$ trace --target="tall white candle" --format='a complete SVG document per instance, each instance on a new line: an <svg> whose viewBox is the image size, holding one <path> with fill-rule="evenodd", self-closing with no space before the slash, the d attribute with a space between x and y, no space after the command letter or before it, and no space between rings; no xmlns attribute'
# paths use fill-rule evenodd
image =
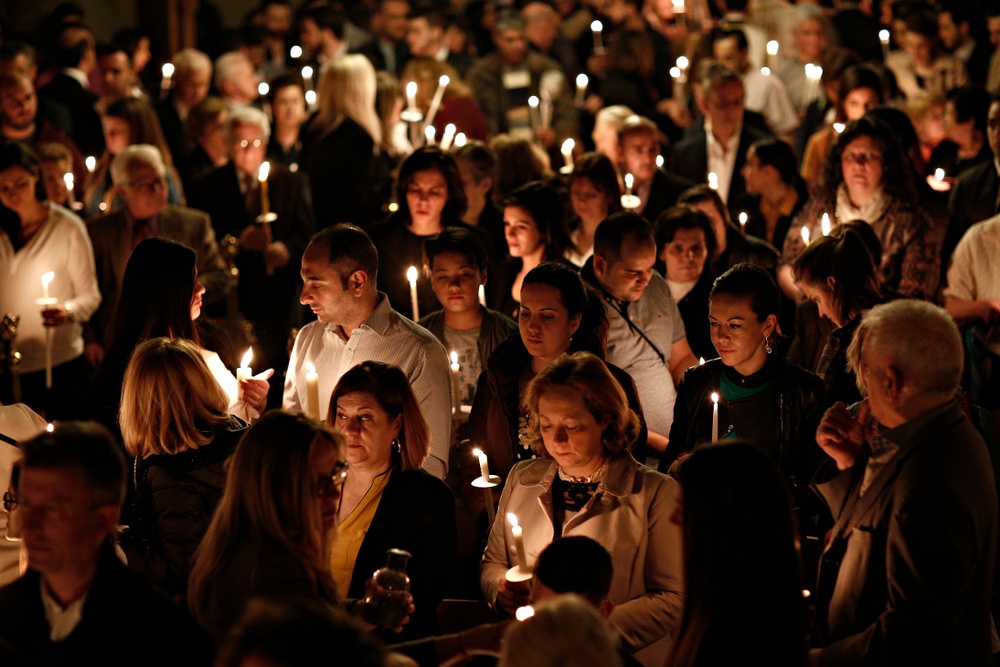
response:
<svg viewBox="0 0 1000 667"><path fill-rule="evenodd" d="M831 230L831 222L830 217L828 213L824 212L821 219L821 229L823 236L828 236Z"/></svg>
<svg viewBox="0 0 1000 667"><path fill-rule="evenodd" d="M518 519L514 513L508 513L507 518L511 526L512 537L514 541L518 567L524 572L528 572L527 559L523 539L522 530L518 523Z"/></svg>
<svg viewBox="0 0 1000 667"><path fill-rule="evenodd" d="M306 364L307 411L306 409L307 416L315 420L320 420L318 381L318 375L315 368L311 362Z"/></svg>
<svg viewBox="0 0 1000 667"><path fill-rule="evenodd" d="M407 101L407 105L408 109L416 109L416 100L417 84L415 81L411 81L406 84L405 88Z"/></svg>
<svg viewBox="0 0 1000 667"><path fill-rule="evenodd" d="M457 129L454 123L448 123L445 127L440 144L441 149L445 151L449 150L453 142Z"/></svg>
<svg viewBox="0 0 1000 667"><path fill-rule="evenodd" d="M52 327L45 326L45 377L46 389L52 389ZM59 301L50 297L49 286L54 278L54 272L50 271L42 275L41 279L43 290L43 298L36 301L42 307L43 311L56 304Z"/></svg>
<svg viewBox="0 0 1000 667"><path fill-rule="evenodd" d="M575 140L571 138L567 138L563 143L561 147L561 152L564 162L563 173L571 173L574 168L573 152L575 147Z"/></svg>
<svg viewBox="0 0 1000 667"><path fill-rule="evenodd" d="M460 372L460 366L458 362L458 355L456 351L451 351L450 355L451 365L450 363L452 382L452 408L454 413L460 412L461 408Z"/></svg>
<svg viewBox="0 0 1000 667"><path fill-rule="evenodd" d="M589 78L584 72L576 76L576 94L575 101L578 106L584 105L586 89L589 84Z"/></svg>
<svg viewBox="0 0 1000 667"><path fill-rule="evenodd" d="M540 101L537 96L532 95L528 99L529 111L531 126L533 131L539 127L541 123L539 115L539 107Z"/></svg>
<svg viewBox="0 0 1000 667"><path fill-rule="evenodd" d="M268 188L268 180L270 167L269 162L265 161L259 166L258 178L260 189L260 196L261 214L265 216L270 212Z"/></svg>
<svg viewBox="0 0 1000 667"><path fill-rule="evenodd" d="M632 191L634 183L634 177L632 173L628 173L624 176L624 180L626 187L626 195L632 195Z"/></svg>
<svg viewBox="0 0 1000 667"><path fill-rule="evenodd" d="M485 286L481 283L478 288L478 294L479 302L482 307L486 307L486 303Z"/></svg>
<svg viewBox="0 0 1000 667"><path fill-rule="evenodd" d="M778 63L777 58L780 46L778 40L771 40L766 43L767 60L767 64L772 70L776 68Z"/></svg>
<svg viewBox="0 0 1000 667"><path fill-rule="evenodd" d="M450 77L447 75L442 75L439 79L438 86L432 99L432 101L427 114L426 125L431 125L442 102L445 90L450 82Z"/></svg>
<svg viewBox="0 0 1000 667"><path fill-rule="evenodd" d="M407 279L409 283L410 291L412 318L415 323L419 319L419 312L417 286L417 279L418 273L415 266L412 266L407 269Z"/></svg>
<svg viewBox="0 0 1000 667"><path fill-rule="evenodd" d="M713 404L712 431L712 442L717 442L719 437L719 421L718 410L719 394L715 392L712 392L711 397Z"/></svg>
<svg viewBox="0 0 1000 667"><path fill-rule="evenodd" d="M486 483L491 483L488 467L488 462L487 455L481 450L477 448L473 450L474 455L477 456L480 465L482 482Z"/></svg>
<svg viewBox="0 0 1000 667"><path fill-rule="evenodd" d="M242 383L247 380L252 376L252 370L250 366L252 359L252 347L247 349L247 351L241 361L240 365L237 369L236 377L237 381L239 399L243 400L245 397L242 387Z"/></svg>
<svg viewBox="0 0 1000 667"><path fill-rule="evenodd" d="M604 49L602 32L603 28L602 22L598 20L594 20L591 24L591 28L593 37L593 48L595 53L602 53Z"/></svg>
<svg viewBox="0 0 1000 667"><path fill-rule="evenodd" d="M162 75L160 96L161 100L164 99L167 93L172 86L172 79L175 69L174 65L169 62L162 65L161 71Z"/></svg>
<svg viewBox="0 0 1000 667"><path fill-rule="evenodd" d="M436 130L433 125L428 125L424 127L425 143L426 146L431 146L435 145Z"/></svg>
<svg viewBox="0 0 1000 667"><path fill-rule="evenodd" d="M888 57L889 53L890 33L888 29L883 29L879 31L879 39L881 44L883 57L884 59Z"/></svg>

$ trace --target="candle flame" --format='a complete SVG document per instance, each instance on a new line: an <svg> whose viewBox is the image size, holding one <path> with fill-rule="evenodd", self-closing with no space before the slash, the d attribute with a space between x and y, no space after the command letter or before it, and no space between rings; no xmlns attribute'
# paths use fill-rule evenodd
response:
<svg viewBox="0 0 1000 667"><path fill-rule="evenodd" d="M317 94L315 90L308 90L305 94L305 99L308 105L313 105L317 102Z"/></svg>
<svg viewBox="0 0 1000 667"><path fill-rule="evenodd" d="M530 107L538 107L539 105L539 98L533 95L528 98L528 103Z"/></svg>
<svg viewBox="0 0 1000 667"><path fill-rule="evenodd" d="M406 84L406 94L408 97L412 97L416 95L417 89L417 84L415 81L411 81Z"/></svg>
<svg viewBox="0 0 1000 667"><path fill-rule="evenodd" d="M45 429L48 433L52 433L54 430L54 425L52 422L48 422Z"/></svg>
<svg viewBox="0 0 1000 667"><path fill-rule="evenodd" d="M517 516L513 512L508 512L506 516L508 521L513 528L519 525Z"/></svg>
<svg viewBox="0 0 1000 667"><path fill-rule="evenodd" d="M714 404L717 404L719 401L719 394L716 392L712 392L711 395L711 399Z"/></svg>
<svg viewBox="0 0 1000 667"><path fill-rule="evenodd" d="M632 173L627 173L624 177L624 181L627 188L631 189L634 184L634 177Z"/></svg>
<svg viewBox="0 0 1000 667"><path fill-rule="evenodd" d="M313 75L313 69L310 65L306 65L301 69L301 74L303 78L311 78Z"/></svg>
<svg viewBox="0 0 1000 667"><path fill-rule="evenodd" d="M71 172L67 172L64 176L64 180L67 190L73 190L74 186L74 176Z"/></svg>
<svg viewBox="0 0 1000 667"><path fill-rule="evenodd" d="M535 612L533 607L529 605L517 608L515 612L515 617L517 621L523 621L534 616Z"/></svg>
<svg viewBox="0 0 1000 667"><path fill-rule="evenodd" d="M589 83L589 78L586 74L582 73L576 76L576 85L580 88L586 88Z"/></svg>
<svg viewBox="0 0 1000 667"><path fill-rule="evenodd" d="M267 95L269 91L269 85L265 82L260 82L257 87L259 95L263 97Z"/></svg>
<svg viewBox="0 0 1000 667"><path fill-rule="evenodd" d="M808 227L803 226L801 230L801 237L804 243L808 245L810 242L810 231Z"/></svg>
<svg viewBox="0 0 1000 667"><path fill-rule="evenodd" d="M764 76L770 76L771 72L770 68L766 66L765 66L760 69L760 73Z"/></svg>
<svg viewBox="0 0 1000 667"><path fill-rule="evenodd" d="M685 56L681 55L676 60L676 64L681 70L685 70L689 67L690 63L689 59Z"/></svg>
<svg viewBox="0 0 1000 667"><path fill-rule="evenodd" d="M244 368L250 367L253 355L251 346L246 352L241 361L240 366Z"/></svg>
<svg viewBox="0 0 1000 667"><path fill-rule="evenodd" d="M258 174L258 180L263 183L267 181L269 174L270 166L268 160L261 163Z"/></svg>
<svg viewBox="0 0 1000 667"><path fill-rule="evenodd" d="M740 212L738 218L739 219L739 223L742 227L746 225L748 220L748 216L746 212Z"/></svg>
<svg viewBox="0 0 1000 667"><path fill-rule="evenodd" d="M594 32L600 32L603 28L603 23L599 20L594 20L591 24L591 30Z"/></svg>
<svg viewBox="0 0 1000 667"><path fill-rule="evenodd" d="M168 63L164 63L161 69L163 77L170 77L174 74L175 68L171 62L166 62Z"/></svg>
<svg viewBox="0 0 1000 667"><path fill-rule="evenodd" d="M44 288L47 288L54 278L55 273L51 271L46 273L41 276L41 281Z"/></svg>
<svg viewBox="0 0 1000 667"><path fill-rule="evenodd" d="M833 127L836 133L839 134L843 132L845 128L845 124L837 122L835 122L834 124L833 122Z"/></svg>
<svg viewBox="0 0 1000 667"><path fill-rule="evenodd" d="M389 213L390 212L395 212L399 210L399 206L398 203L394 202L390 202L388 206Z"/></svg>
<svg viewBox="0 0 1000 667"><path fill-rule="evenodd" d="M658 169L662 169L664 165L664 159L663 155L657 155L655 162Z"/></svg>
<svg viewBox="0 0 1000 667"><path fill-rule="evenodd" d="M436 129L433 125L429 125L424 128L424 133L428 143L434 142L436 134Z"/></svg>
<svg viewBox="0 0 1000 667"><path fill-rule="evenodd" d="M307 373L315 373L316 369L314 365L311 361L305 361L305 366Z"/></svg>
<svg viewBox="0 0 1000 667"><path fill-rule="evenodd" d="M480 449L479 448L475 448L471 451L476 457L481 459L481 458L485 456L484 452Z"/></svg>
<svg viewBox="0 0 1000 667"><path fill-rule="evenodd" d="M700 357L699 360L699 365L704 365L705 361L704 357Z"/></svg>
<svg viewBox="0 0 1000 667"><path fill-rule="evenodd" d="M674 66L669 69L669 75L674 79L678 79L681 75L681 71L679 67Z"/></svg>
<svg viewBox="0 0 1000 667"><path fill-rule="evenodd" d="M831 222L828 213L824 212L822 216L821 223L821 229L823 236L828 236L831 230Z"/></svg>
<svg viewBox="0 0 1000 667"><path fill-rule="evenodd" d="M467 138L465 133L459 132L455 137L453 144L456 148L460 147L465 146L467 142Z"/></svg>
<svg viewBox="0 0 1000 667"><path fill-rule="evenodd" d="M937 168L934 175L937 179L942 180L945 178L945 173L944 169L940 168Z"/></svg>
<svg viewBox="0 0 1000 667"><path fill-rule="evenodd" d="M447 86L450 82L450 77L447 75L441 75L439 79L439 86L443 88Z"/></svg>
<svg viewBox="0 0 1000 667"><path fill-rule="evenodd" d="M714 172L710 172L708 175L708 184L711 189L716 190L718 189L718 175Z"/></svg>
<svg viewBox="0 0 1000 667"><path fill-rule="evenodd" d="M297 59L301 57L303 53L303 51L300 45L293 45L290 49L289 55L294 59Z"/></svg>
<svg viewBox="0 0 1000 667"><path fill-rule="evenodd" d="M407 270L406 274L408 282L412 285L416 284L418 274L416 266L410 266Z"/></svg>
<svg viewBox="0 0 1000 667"><path fill-rule="evenodd" d="M457 129L456 125L453 123L448 123L445 127L444 135L448 135L449 134L454 135Z"/></svg>
<svg viewBox="0 0 1000 667"><path fill-rule="evenodd" d="M879 31L879 38L882 43L887 44L890 38L890 33L888 29L883 29Z"/></svg>
<svg viewBox="0 0 1000 667"><path fill-rule="evenodd" d="M451 363L456 364L458 363L458 355L456 351L451 351L450 354Z"/></svg>
<svg viewBox="0 0 1000 667"><path fill-rule="evenodd" d="M575 143L574 139L570 138L562 143L561 152L564 155L571 155L575 147Z"/></svg>
<svg viewBox="0 0 1000 667"><path fill-rule="evenodd" d="M777 55L780 47L778 40L769 40L766 45L766 50L768 55L773 56Z"/></svg>
<svg viewBox="0 0 1000 667"><path fill-rule="evenodd" d="M93 156L88 156L85 160L85 165L89 172L93 172L96 167L96 158Z"/></svg>

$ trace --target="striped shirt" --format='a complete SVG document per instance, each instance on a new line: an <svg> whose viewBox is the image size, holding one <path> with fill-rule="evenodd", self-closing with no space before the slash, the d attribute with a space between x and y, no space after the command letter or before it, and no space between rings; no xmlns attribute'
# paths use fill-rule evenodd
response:
<svg viewBox="0 0 1000 667"><path fill-rule="evenodd" d="M319 381L319 417L325 421L334 388L339 380L348 370L365 361L377 361L398 366L410 380L412 390L428 424L431 436L431 451L423 468L441 479L447 474L451 436L451 389L450 366L444 347L430 332L394 311L385 293L379 292L379 301L371 315L345 341L329 326L317 321L303 327L296 338L290 357L284 385L283 409L304 411L307 392L305 377L309 363L315 367Z"/></svg>

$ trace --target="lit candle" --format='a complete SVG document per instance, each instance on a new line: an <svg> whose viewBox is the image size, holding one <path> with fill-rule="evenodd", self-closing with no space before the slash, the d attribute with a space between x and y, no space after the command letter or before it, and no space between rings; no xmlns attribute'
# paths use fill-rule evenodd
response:
<svg viewBox="0 0 1000 667"><path fill-rule="evenodd" d="M460 366L458 362L458 355L456 351L452 351L450 354L451 363L450 367L452 376L452 393L453 413L460 412L461 404L460 375Z"/></svg>
<svg viewBox="0 0 1000 667"><path fill-rule="evenodd" d="M447 75L441 75L437 87L427 114L426 125L431 125L442 102L445 90L450 82L450 77Z"/></svg>
<svg viewBox="0 0 1000 667"><path fill-rule="evenodd" d="M307 416L318 421L320 418L318 380L318 375L314 366L311 362L307 362L306 367L307 371L306 376L307 401L306 410Z"/></svg>
<svg viewBox="0 0 1000 667"><path fill-rule="evenodd" d="M479 302L482 307L486 307L486 303L485 286L481 283L478 288L478 296Z"/></svg>
<svg viewBox="0 0 1000 667"><path fill-rule="evenodd" d="M810 243L810 237L811 237L809 228L806 226L801 227L801 237L804 243L807 245Z"/></svg>
<svg viewBox="0 0 1000 667"><path fill-rule="evenodd" d="M52 389L52 327L45 326L45 381L46 389ZM41 281L43 289L43 298L36 300L36 304L42 307L43 312L52 306L58 303L58 299L50 298L49 286L54 278L54 272L49 271L41 276Z"/></svg>
<svg viewBox="0 0 1000 667"><path fill-rule="evenodd" d="M454 140L457 129L454 123L448 123L445 127L441 141L440 146L443 151L449 150Z"/></svg>
<svg viewBox="0 0 1000 667"><path fill-rule="evenodd" d="M624 178L624 180L626 187L626 195L632 195L632 190L634 183L634 177L632 173L627 173Z"/></svg>
<svg viewBox="0 0 1000 667"><path fill-rule="evenodd" d="M926 178L928 185L934 190L938 192L946 192L950 190L951 184L945 180L945 171L941 168L937 168L933 175L928 175Z"/></svg>
<svg viewBox="0 0 1000 667"><path fill-rule="evenodd" d="M473 450L473 454L477 457L480 465L482 482L486 483L491 483L488 467L488 462L487 455L480 449L477 448Z"/></svg>
<svg viewBox="0 0 1000 667"><path fill-rule="evenodd" d="M604 49L602 35L603 25L600 20L595 20L591 23L591 27L593 38L593 45L594 53L597 54L603 53Z"/></svg>
<svg viewBox="0 0 1000 667"><path fill-rule="evenodd" d="M241 361L240 365L237 369L236 378L238 386L238 396L241 401L245 398L242 383L247 380L252 376L252 370L250 366L252 359L252 347L247 349L247 351Z"/></svg>
<svg viewBox="0 0 1000 667"><path fill-rule="evenodd" d="M746 234L746 226L748 219L748 214L745 212L739 212L739 222L741 230L744 235Z"/></svg>
<svg viewBox="0 0 1000 667"><path fill-rule="evenodd" d="M408 123L415 123L421 121L423 116L416 104L417 83L414 81L410 81L405 85L405 90L407 102L407 106L400 116L402 120Z"/></svg>
<svg viewBox="0 0 1000 667"><path fill-rule="evenodd" d="M511 526L512 537L514 541L518 567L524 572L528 572L527 559L523 539L522 530L518 523L518 519L514 513L508 513L507 518Z"/></svg>
<svg viewBox="0 0 1000 667"><path fill-rule="evenodd" d="M879 39L881 44L883 57L884 59L888 57L889 53L890 32L886 29L879 30Z"/></svg>
<svg viewBox="0 0 1000 667"><path fill-rule="evenodd" d="M435 141L436 133L436 129L433 125L428 125L424 127L425 143L426 146L432 146L436 143Z"/></svg>
<svg viewBox="0 0 1000 667"><path fill-rule="evenodd" d="M830 217L828 213L824 212L821 218L821 231L824 236L828 236L831 230L831 222Z"/></svg>
<svg viewBox="0 0 1000 667"><path fill-rule="evenodd" d="M532 605L526 605L521 607L520 607L515 610L515 619L518 621L524 621L531 618L535 615L535 611Z"/></svg>
<svg viewBox="0 0 1000 667"><path fill-rule="evenodd" d="M64 181L67 192L66 201L66 206L72 209L77 209L75 198L74 186L75 184L73 172L68 172L64 174Z"/></svg>
<svg viewBox="0 0 1000 667"><path fill-rule="evenodd" d="M93 156L87 156L85 160L85 164L88 172L92 173L96 167L96 158Z"/></svg>
<svg viewBox="0 0 1000 667"><path fill-rule="evenodd" d="M766 66L765 66L760 69L760 73L764 76L770 76L771 72L770 68Z"/></svg>
<svg viewBox="0 0 1000 667"><path fill-rule="evenodd" d="M414 322L419 321L418 295L417 290L417 279L418 273L415 266L410 266L407 270L406 276L409 283L411 300L412 318Z"/></svg>
<svg viewBox="0 0 1000 667"><path fill-rule="evenodd" d="M811 101L819 97L819 86L823 71L822 67L808 62L805 66L805 73L808 83L806 94L806 100Z"/></svg>
<svg viewBox="0 0 1000 667"><path fill-rule="evenodd" d="M49 271L41 276L41 281L43 289L43 299L48 302L50 298L49 290L49 286L54 279L54 272Z"/></svg>
<svg viewBox="0 0 1000 667"><path fill-rule="evenodd" d="M172 86L172 76L175 70L174 65L169 62L163 64L161 71L162 75L161 86L161 99L164 99L168 91Z"/></svg>
<svg viewBox="0 0 1000 667"><path fill-rule="evenodd" d="M845 127L844 123L835 122L834 124L833 122L833 127L834 131L838 134L840 134L844 131Z"/></svg>
<svg viewBox="0 0 1000 667"><path fill-rule="evenodd" d="M767 65L772 68L777 67L777 58L780 46L778 40L771 40L766 43L767 61Z"/></svg>
<svg viewBox="0 0 1000 667"><path fill-rule="evenodd" d="M561 147L561 152L564 162L564 166L560 171L567 174L572 172L574 168L573 151L575 147L575 143L574 139L570 138L564 141Z"/></svg>
<svg viewBox="0 0 1000 667"><path fill-rule="evenodd" d="M655 162L657 169L663 169L664 165L664 158L662 154L661 155L657 155Z"/></svg>
<svg viewBox="0 0 1000 667"><path fill-rule="evenodd" d="M317 101L317 94L315 90L309 90L305 92L305 100L309 108L311 109L315 108Z"/></svg>
<svg viewBox="0 0 1000 667"><path fill-rule="evenodd" d="M300 45L293 45L290 49L289 54L292 59L297 59L302 57L303 51Z"/></svg>
<svg viewBox="0 0 1000 667"><path fill-rule="evenodd" d="M260 82L257 88L259 96L263 97L267 95L269 91L269 85L265 82Z"/></svg>
<svg viewBox="0 0 1000 667"><path fill-rule="evenodd" d="M266 216L270 211L269 205L268 184L268 179L270 166L268 161L263 161L259 168L258 179L260 186L260 195L261 215Z"/></svg>
<svg viewBox="0 0 1000 667"><path fill-rule="evenodd" d="M704 365L705 361L704 357L699 357L699 365Z"/></svg>
<svg viewBox="0 0 1000 667"><path fill-rule="evenodd" d="M586 89L589 84L589 78L586 74L582 73L576 76L576 94L575 101L578 106L584 105Z"/></svg>
<svg viewBox="0 0 1000 667"><path fill-rule="evenodd" d="M467 142L467 138L465 133L460 132L455 136L454 145L457 148L465 146Z"/></svg>
<svg viewBox="0 0 1000 667"><path fill-rule="evenodd" d="M537 96L532 95L528 99L531 127L533 131L540 126L539 109L538 109L540 101Z"/></svg>
<svg viewBox="0 0 1000 667"><path fill-rule="evenodd" d="M719 394L716 392L712 392L711 397L713 404L712 431L712 442L717 442L719 438L719 421L718 410Z"/></svg>
<svg viewBox="0 0 1000 667"><path fill-rule="evenodd" d="M633 194L634 178L633 174L627 173L624 177L624 181L626 188L626 193L622 195L620 200L623 208L627 210L631 210L638 209L641 204L641 200L637 195Z"/></svg>
<svg viewBox="0 0 1000 667"><path fill-rule="evenodd" d="M719 184L718 175L714 172L710 172L708 175L708 184L710 188L714 190L718 190Z"/></svg>
<svg viewBox="0 0 1000 667"><path fill-rule="evenodd" d="M672 97L681 103L685 103L685 84L686 82L682 70L678 65L670 68L669 73L672 80Z"/></svg>
<svg viewBox="0 0 1000 667"><path fill-rule="evenodd" d="M313 79L312 79L314 71L312 67L306 64L301 70L301 74L304 83L305 91L313 90Z"/></svg>

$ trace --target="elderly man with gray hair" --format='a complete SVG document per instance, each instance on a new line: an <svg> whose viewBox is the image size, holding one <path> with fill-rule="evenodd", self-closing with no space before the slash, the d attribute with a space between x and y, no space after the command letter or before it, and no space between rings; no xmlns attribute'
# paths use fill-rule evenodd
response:
<svg viewBox="0 0 1000 667"><path fill-rule="evenodd" d="M175 68L170 90L155 107L162 127L164 136L176 161L180 161L194 149L194 144L185 136L184 125L192 108L207 97L212 82L213 66L211 59L204 53L195 49L189 48L180 51L174 55L172 62Z"/></svg>
<svg viewBox="0 0 1000 667"><path fill-rule="evenodd" d="M206 288L203 300L206 305L222 301L231 288L231 277L219 250L210 219L204 212L167 204L166 167L160 151L150 144L135 144L122 151L111 164L112 179L125 205L107 214L88 221L88 229L94 250L99 288L104 296L100 307L85 327L85 351L89 362L96 366L103 357L106 330L118 300L126 264L133 248L145 238L158 237L180 242L192 248L197 255L198 279Z"/></svg>
<svg viewBox="0 0 1000 667"><path fill-rule="evenodd" d="M839 402L827 411L817 432L817 442L831 458L818 471L813 485L827 503L836 521L821 562L817 590L813 665L991 665L995 633L991 617L991 591L997 547L997 498L990 456L983 440L956 401L963 364L962 339L948 312L925 301L899 300L866 311L847 353L865 399L851 409Z"/></svg>
<svg viewBox="0 0 1000 667"><path fill-rule="evenodd" d="M236 244L235 266L239 270L238 293L239 310L253 328L256 337L255 360L262 367L285 368L288 362L287 345L290 330L301 326L302 310L297 302L300 289L299 261L315 229L311 198L307 180L301 172L292 172L277 163L271 163L262 171L270 134L270 124L264 112L252 107L240 107L231 112L223 127L230 162L192 182L187 203L209 214L214 224L217 238L222 245ZM269 405L280 405L281 385L277 383Z"/></svg>

